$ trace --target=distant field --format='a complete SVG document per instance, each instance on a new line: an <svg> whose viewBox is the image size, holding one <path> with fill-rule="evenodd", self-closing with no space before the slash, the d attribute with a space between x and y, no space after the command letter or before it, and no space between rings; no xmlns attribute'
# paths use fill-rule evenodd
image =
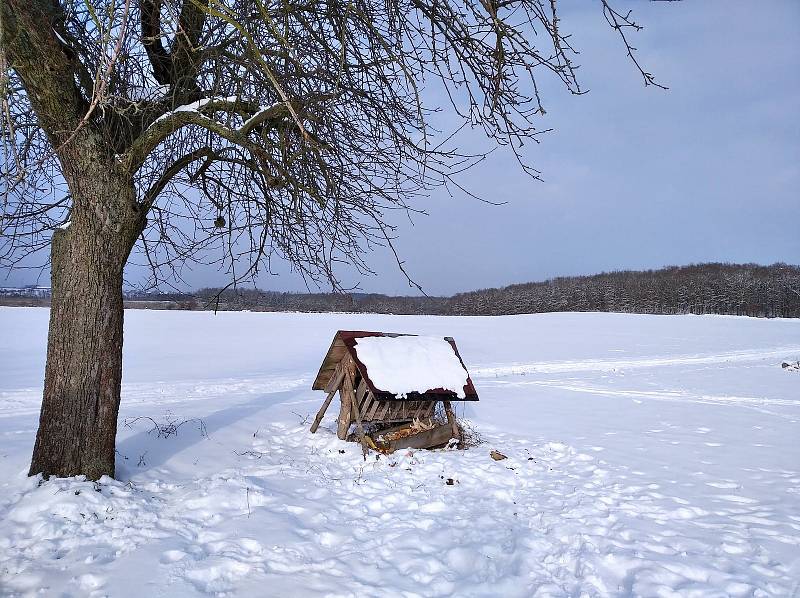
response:
<svg viewBox="0 0 800 598"><path fill-rule="evenodd" d="M125 315L125 359L119 441L118 481L52 480L41 485L25 476L36 429L46 346L48 309L0 307L0 595L193 596L224 593L245 596L584 596L637 595L792 596L800 574L800 372L781 368L782 360L800 360L800 320L710 316L655 316L591 313L565 313L494 317L458 317L130 310ZM455 337L481 399L457 411L471 420L487 443L467 451L404 451L364 462L359 447L336 440L333 406L316 435L308 433L308 423L325 397L309 388L336 329L375 330ZM187 422L168 438L157 438L147 417L159 422ZM507 454L508 460L492 461L492 448Z"/></svg>

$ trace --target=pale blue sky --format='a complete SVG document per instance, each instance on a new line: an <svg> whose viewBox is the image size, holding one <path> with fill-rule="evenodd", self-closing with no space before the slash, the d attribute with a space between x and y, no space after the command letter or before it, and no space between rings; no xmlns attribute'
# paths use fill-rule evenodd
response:
<svg viewBox="0 0 800 598"><path fill-rule="evenodd" d="M646 88L626 57L617 36L606 26L597 2L564 3L562 28L571 30L580 55L582 85L591 92L576 98L552 84L544 85L546 115L539 127L556 129L525 149L528 160L543 172L544 182L535 182L522 173L509 153L499 152L464 176L468 185L486 199L509 202L500 208L439 193L418 204L431 215L415 218L413 227L398 218L401 232L397 245L407 269L429 294L442 294L564 275L710 261L800 263L800 3L796 0L753 2L726 0L685 0L681 2L617 2L620 7L630 6L645 29L632 37L642 62L670 91ZM360 279L363 290L395 294L412 292L387 252L376 252L369 261L379 275ZM286 271L279 276L261 276L259 287L278 290L304 290L303 282ZM188 288L225 284L225 274L198 268L186 276ZM468 149L485 150L488 144L475 134L464 139ZM29 274L13 274L4 284L32 282ZM360 280L343 270L343 281L352 284Z"/></svg>
<svg viewBox="0 0 800 598"><path fill-rule="evenodd" d="M545 125L556 130L529 147L528 158L543 171L544 183L530 182L504 154L470 173L469 180L486 198L510 202L503 208L433 196L428 206L431 215L406 228L398 245L410 270L429 293L445 293L564 275L705 261L800 262L800 2L685 1L680 3L629 2L646 29L634 38L644 64L671 88L667 91L643 87L639 75L628 64L618 42L591 1L564 15L563 26L571 29L582 54L580 71L589 94L576 98L551 86L547 90ZM408 288L386 263L378 280L363 282L365 288L396 293Z"/></svg>

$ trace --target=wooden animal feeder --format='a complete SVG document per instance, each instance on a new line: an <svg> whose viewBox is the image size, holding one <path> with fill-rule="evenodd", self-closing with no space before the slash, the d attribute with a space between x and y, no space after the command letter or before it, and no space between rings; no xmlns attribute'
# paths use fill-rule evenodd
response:
<svg viewBox="0 0 800 598"><path fill-rule="evenodd" d="M478 396L453 339L364 331L337 331L313 385L313 390L325 390L327 396L311 427L312 434L316 431L334 396L339 392L340 404L337 435L341 440L347 440L351 424L355 423L357 438L365 447L380 448L389 452L401 448L431 448L445 445L454 437L461 443L462 435L451 405L451 401L478 401Z"/></svg>

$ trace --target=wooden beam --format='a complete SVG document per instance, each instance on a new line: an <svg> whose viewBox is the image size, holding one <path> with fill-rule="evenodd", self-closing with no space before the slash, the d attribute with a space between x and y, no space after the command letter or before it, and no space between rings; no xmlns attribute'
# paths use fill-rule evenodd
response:
<svg viewBox="0 0 800 598"><path fill-rule="evenodd" d="M317 430L326 411L330 404L338 389L333 389L328 395L322 406L318 412L312 425L310 429L311 433L315 433Z"/></svg>
<svg viewBox="0 0 800 598"><path fill-rule="evenodd" d="M351 415L352 411L350 405L351 400L349 395L342 386L339 390L341 404L338 422L337 433L337 437L342 440L346 440L351 420Z"/></svg>
<svg viewBox="0 0 800 598"><path fill-rule="evenodd" d="M389 450L392 451L404 448L428 448L445 445L452 437L452 428L448 423L413 435L397 439L389 442Z"/></svg>
<svg viewBox="0 0 800 598"><path fill-rule="evenodd" d="M353 410L350 405L353 401L352 393L348 392L347 387L347 376L344 376L344 382L339 388L339 398L342 404L339 410L339 426L336 433L340 440L347 440L347 432L350 428L350 424Z"/></svg>
<svg viewBox="0 0 800 598"><path fill-rule="evenodd" d="M348 392L347 386L348 378L346 375L348 372L350 359L349 354L344 356L337 366L338 374L334 377L341 378L341 382L338 386L341 403L337 429L337 437L342 440L346 440L351 420L351 412L352 392ZM352 391L352 381L350 381L350 391Z"/></svg>
<svg viewBox="0 0 800 598"><path fill-rule="evenodd" d="M348 353L342 360L342 364L343 380L340 393L342 404L340 414L340 424L338 432L338 437L343 440L346 439L349 426L352 421L353 407L356 403L356 395L354 387L354 381L356 373L356 365L351 357Z"/></svg>
<svg viewBox="0 0 800 598"><path fill-rule="evenodd" d="M369 450L367 443L366 438L362 424L360 412L357 401L352 390L352 383L348 380L349 376L346 376L345 381L345 387L350 386L350 391L353 395L353 399L351 402L351 406L354 418L356 422L357 429L365 460Z"/></svg>
<svg viewBox="0 0 800 598"><path fill-rule="evenodd" d="M450 401L445 400L443 403L448 422L451 427L452 431L453 437L458 439L460 446L463 440L461 436L455 414L452 409Z"/></svg>
<svg viewBox="0 0 800 598"><path fill-rule="evenodd" d="M343 360L337 364L336 369L325 387L325 392L329 393L334 391L338 389L343 379L344 375L344 371Z"/></svg>

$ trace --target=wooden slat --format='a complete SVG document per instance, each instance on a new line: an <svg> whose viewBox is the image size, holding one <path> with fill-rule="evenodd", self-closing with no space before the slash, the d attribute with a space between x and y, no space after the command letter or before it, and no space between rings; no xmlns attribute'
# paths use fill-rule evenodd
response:
<svg viewBox="0 0 800 598"><path fill-rule="evenodd" d="M356 395L358 399L360 404L364 397L368 389L366 382L363 378L361 378L357 388Z"/></svg>
<svg viewBox="0 0 800 598"><path fill-rule="evenodd" d="M337 365L334 373L329 380L325 388L325 392L329 393L338 389L342 381L344 376L344 372L343 361L340 361Z"/></svg>
<svg viewBox="0 0 800 598"><path fill-rule="evenodd" d="M409 401L402 400L398 401L391 401L391 408L387 414L387 418L394 419L410 419L410 415L408 415L408 410L410 405Z"/></svg>
<svg viewBox="0 0 800 598"><path fill-rule="evenodd" d="M381 405L381 402L375 399L373 394L369 391L368 395L372 400L372 406L368 416L369 421L375 421L375 415Z"/></svg>
<svg viewBox="0 0 800 598"><path fill-rule="evenodd" d="M368 389L368 386L363 378L362 378L359 383L356 393L356 396L360 413L365 416L370 405L371 401L371 394Z"/></svg>
<svg viewBox="0 0 800 598"><path fill-rule="evenodd" d="M427 411L425 415L427 417L433 417L434 414L437 401L430 401L429 404Z"/></svg>
<svg viewBox="0 0 800 598"><path fill-rule="evenodd" d="M369 418L369 413L373 406L371 393L367 392L362 403L359 408L362 415L362 421L371 421Z"/></svg>
<svg viewBox="0 0 800 598"><path fill-rule="evenodd" d="M365 460L369 451L369 447L367 443L366 436L363 428L356 392L353 388L353 371L347 371L344 384L346 391L350 394L351 398L350 404L356 424L359 440L362 446L363 455Z"/></svg>

